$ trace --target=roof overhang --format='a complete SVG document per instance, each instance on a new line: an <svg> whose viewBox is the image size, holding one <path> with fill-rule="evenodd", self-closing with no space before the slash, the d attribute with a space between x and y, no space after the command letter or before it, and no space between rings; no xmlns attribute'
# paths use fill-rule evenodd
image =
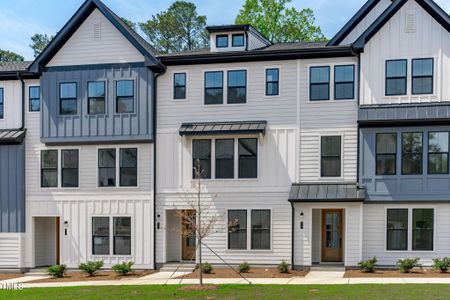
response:
<svg viewBox="0 0 450 300"><path fill-rule="evenodd" d="M179 134L182 136L191 136L214 135L221 135L244 134L265 134L266 127L267 125L267 121L228 121L226 122L208 122L186 123L182 124L179 130Z"/></svg>
<svg viewBox="0 0 450 300"><path fill-rule="evenodd" d="M296 203L302 202L306 203L311 202L363 202L366 197L365 189L358 187L357 183L297 183L292 185L288 201Z"/></svg>
<svg viewBox="0 0 450 300"><path fill-rule="evenodd" d="M23 139L25 138L26 130L12 129L10 130L0 130L0 145L11 144L18 144L22 143Z"/></svg>

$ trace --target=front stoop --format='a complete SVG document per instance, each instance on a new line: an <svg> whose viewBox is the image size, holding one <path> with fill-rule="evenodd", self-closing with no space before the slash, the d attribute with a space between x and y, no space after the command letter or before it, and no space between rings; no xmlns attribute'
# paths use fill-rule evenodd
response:
<svg viewBox="0 0 450 300"><path fill-rule="evenodd" d="M187 262L173 262L164 264L163 265L159 271L162 272L175 272L179 273L180 272L187 273L191 273L196 269L196 265L195 263Z"/></svg>

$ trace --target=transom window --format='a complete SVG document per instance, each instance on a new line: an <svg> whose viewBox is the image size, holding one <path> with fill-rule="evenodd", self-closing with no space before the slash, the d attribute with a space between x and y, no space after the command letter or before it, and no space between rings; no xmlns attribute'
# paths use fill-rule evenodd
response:
<svg viewBox="0 0 450 300"><path fill-rule="evenodd" d="M223 104L223 71L214 71L212 72L205 72L205 105L216 104Z"/></svg>
<svg viewBox="0 0 450 300"><path fill-rule="evenodd" d="M403 59L401 60L390 60L386 61L386 90L385 92L386 96L406 95L407 91L407 60Z"/></svg>
<svg viewBox="0 0 450 300"><path fill-rule="evenodd" d="M449 132L428 132L428 174L449 174Z"/></svg>
<svg viewBox="0 0 450 300"><path fill-rule="evenodd" d="M378 133L376 136L376 175L396 175L397 139L397 133Z"/></svg>
<svg viewBox="0 0 450 300"><path fill-rule="evenodd" d="M274 96L279 95L279 69L277 68L269 68L271 69L266 69L266 96Z"/></svg>
<svg viewBox="0 0 450 300"><path fill-rule="evenodd" d="M174 99L186 99L186 73L175 73L174 76Z"/></svg>
<svg viewBox="0 0 450 300"><path fill-rule="evenodd" d="M335 66L334 71L334 79L335 83L334 88L335 100L354 99L355 81L355 74L354 65L348 65L346 66Z"/></svg>
<svg viewBox="0 0 450 300"><path fill-rule="evenodd" d="M62 171L61 173L62 187L78 187L79 183L79 155L78 150L61 150L61 167Z"/></svg>
<svg viewBox="0 0 450 300"><path fill-rule="evenodd" d="M232 47L243 47L245 43L244 36L244 34L233 34L232 37Z"/></svg>
<svg viewBox="0 0 450 300"><path fill-rule="evenodd" d="M246 70L238 70L234 71L228 71L228 80L227 101L229 104L244 103L246 102L246 74L247 74Z"/></svg>
<svg viewBox="0 0 450 300"><path fill-rule="evenodd" d="M134 113L134 80L121 80L116 82L116 113Z"/></svg>
<svg viewBox="0 0 450 300"><path fill-rule="evenodd" d="M414 132L410 133L402 133L402 175L409 175L422 174L423 156L423 134L420 132Z"/></svg>
<svg viewBox="0 0 450 300"><path fill-rule="evenodd" d="M330 66L325 66L323 67L310 67L310 101L330 100Z"/></svg>
<svg viewBox="0 0 450 300"><path fill-rule="evenodd" d="M219 48L227 48L228 46L228 35L217 35L216 38L216 47Z"/></svg>
<svg viewBox="0 0 450 300"><path fill-rule="evenodd" d="M341 136L321 136L321 177L341 177Z"/></svg>
<svg viewBox="0 0 450 300"><path fill-rule="evenodd" d="M412 59L412 95L425 94L433 94L433 71L434 67L432 58L428 58L424 59Z"/></svg>
<svg viewBox="0 0 450 300"><path fill-rule="evenodd" d="M3 119L4 117L4 88L0 88L0 119Z"/></svg>
<svg viewBox="0 0 450 300"><path fill-rule="evenodd" d="M131 227L131 217L92 217L92 255L131 255L131 238L132 234ZM113 249L112 254L111 249Z"/></svg>
<svg viewBox="0 0 450 300"><path fill-rule="evenodd" d="M38 86L30 86L29 89L29 111L32 112L36 112L40 111L40 87Z"/></svg>
<svg viewBox="0 0 450 300"><path fill-rule="evenodd" d="M41 187L45 188L58 187L58 150L41 150Z"/></svg>
<svg viewBox="0 0 450 300"><path fill-rule="evenodd" d="M105 82L101 81L103 82L88 82L88 113L91 114L105 114Z"/></svg>
<svg viewBox="0 0 450 300"><path fill-rule="evenodd" d="M77 113L77 83L61 83L60 86L60 114L63 115L76 115Z"/></svg>
<svg viewBox="0 0 450 300"><path fill-rule="evenodd" d="M228 210L228 249L237 250L270 250L271 246L271 211L267 209L255 209L251 210ZM247 232L250 232L250 241L247 237ZM248 217L252 218L248 223Z"/></svg>

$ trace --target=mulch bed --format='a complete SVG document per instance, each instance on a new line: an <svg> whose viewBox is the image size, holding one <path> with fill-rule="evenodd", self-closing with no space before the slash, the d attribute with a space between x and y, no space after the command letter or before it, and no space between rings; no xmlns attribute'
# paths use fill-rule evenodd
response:
<svg viewBox="0 0 450 300"><path fill-rule="evenodd" d="M246 278L283 278L300 277L304 277L308 272L304 270L292 270L288 273L279 273L276 268L253 268L247 273L241 273L242 276ZM214 268L211 274L203 274L203 278L241 278L237 273L229 268L222 268ZM197 269L192 273L191 273L181 277L188 279L197 279L199 275L199 270Z"/></svg>
<svg viewBox="0 0 450 300"><path fill-rule="evenodd" d="M77 271L70 272L72 271L67 272L66 276L62 278L49 278L30 281L30 283L40 283L63 282L68 282L89 281L93 281L116 280L121 280L137 278L155 273L158 271L152 270L136 270L131 274L123 276L119 275L112 271L101 271L96 273L95 276L89 276L84 273Z"/></svg>
<svg viewBox="0 0 450 300"><path fill-rule="evenodd" d="M20 273L12 273L10 274L0 274L0 281L11 279L23 277L24 275Z"/></svg>
<svg viewBox="0 0 450 300"><path fill-rule="evenodd" d="M419 269L421 268L416 268L410 273L402 273L395 269L377 269L372 273L366 273L359 270L347 270L344 275L344 278L359 278L363 277L365 278L369 277L398 278L404 277L408 278L410 277L423 278L433 278L437 277L450 278L450 273L443 273L427 268Z"/></svg>

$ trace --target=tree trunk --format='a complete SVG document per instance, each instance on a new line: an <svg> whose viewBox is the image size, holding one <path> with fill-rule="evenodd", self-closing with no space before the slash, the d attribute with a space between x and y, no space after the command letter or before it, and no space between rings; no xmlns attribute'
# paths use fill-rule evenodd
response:
<svg viewBox="0 0 450 300"><path fill-rule="evenodd" d="M197 217L198 215L197 222L197 233L198 239L197 237L198 243L199 251L199 280L201 287L203 284L202 255L202 242L201 221L201 203L200 205L201 198L200 200L201 194L201 183L199 178L198 183L198 194L197 213Z"/></svg>

